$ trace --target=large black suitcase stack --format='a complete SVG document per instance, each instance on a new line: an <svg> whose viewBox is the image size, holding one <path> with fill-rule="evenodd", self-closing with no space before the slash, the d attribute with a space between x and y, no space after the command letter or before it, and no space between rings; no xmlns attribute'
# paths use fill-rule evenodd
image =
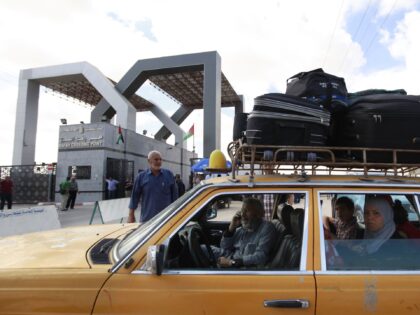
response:
<svg viewBox="0 0 420 315"><path fill-rule="evenodd" d="M345 80L342 78L325 72L320 68L311 71L301 72L291 77L287 81L287 85L286 94L301 97L311 101L317 104L321 105L331 113L331 119L328 140L328 144L333 146L338 144L340 140L336 137L339 126L339 122L344 114L347 107L347 94L348 96Z"/></svg>
<svg viewBox="0 0 420 315"><path fill-rule="evenodd" d="M235 141L239 139L244 139L246 129L247 125L247 121L249 113L245 113L241 112L243 113L236 113L234 118L233 131L233 140Z"/></svg>
<svg viewBox="0 0 420 315"><path fill-rule="evenodd" d="M287 81L287 85L286 94L301 97L322 105L331 112L339 111L347 106L347 89L344 79L325 72L320 68L306 72L301 72L291 77Z"/></svg>
<svg viewBox="0 0 420 315"><path fill-rule="evenodd" d="M377 94L357 97L351 103L341 125L339 132L339 137L341 140L340 146L396 149L420 149L420 97L416 96L397 94ZM392 153L387 153L381 152L373 154L369 153L367 157L367 162L384 162L389 163L393 161ZM403 163L420 163L420 156L414 154L406 153L402 155L398 155L398 162ZM362 159L360 155L354 158Z"/></svg>
<svg viewBox="0 0 420 315"><path fill-rule="evenodd" d="M314 103L301 98L277 93L271 93L260 96L255 99L253 111L249 114L247 122L246 138L248 144L269 145L319 146L325 145L327 140L329 124L330 124L330 113L318 105Z"/></svg>

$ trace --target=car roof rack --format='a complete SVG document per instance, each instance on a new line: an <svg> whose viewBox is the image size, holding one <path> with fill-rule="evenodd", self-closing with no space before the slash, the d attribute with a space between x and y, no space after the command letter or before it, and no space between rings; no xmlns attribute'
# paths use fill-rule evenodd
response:
<svg viewBox="0 0 420 315"><path fill-rule="evenodd" d="M314 175L362 175L366 177L370 175L395 176L402 176L415 177L420 175L414 172L420 168L420 150L387 149L381 148L346 147L306 146L253 145L244 143L240 140L231 142L228 146L228 153L232 162L232 179L241 172L250 175L251 180L256 173L263 174L277 173L280 174L291 174L300 175L304 178L308 172ZM400 162L398 161L410 161L410 163Z"/></svg>

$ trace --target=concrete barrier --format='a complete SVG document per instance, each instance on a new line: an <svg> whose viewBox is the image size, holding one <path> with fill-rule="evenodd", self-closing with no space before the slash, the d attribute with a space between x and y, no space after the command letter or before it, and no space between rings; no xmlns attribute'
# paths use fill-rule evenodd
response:
<svg viewBox="0 0 420 315"><path fill-rule="evenodd" d="M99 213L102 223L107 223L112 221L119 220L122 222L123 219L128 216L128 209L130 198L121 198L117 199L105 200L100 201L96 201L89 224L91 225L96 213Z"/></svg>
<svg viewBox="0 0 420 315"><path fill-rule="evenodd" d="M0 237L15 235L61 228L61 226L55 206L38 206L34 207L0 211Z"/></svg>

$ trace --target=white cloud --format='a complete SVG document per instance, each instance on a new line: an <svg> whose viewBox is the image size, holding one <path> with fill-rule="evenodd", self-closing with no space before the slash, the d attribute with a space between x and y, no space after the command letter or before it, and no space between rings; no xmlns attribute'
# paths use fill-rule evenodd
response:
<svg viewBox="0 0 420 315"><path fill-rule="evenodd" d="M1 148L0 161L0 165L9 165L11 162L11 158L13 151L14 127L14 119L10 119L16 115L15 107L8 104L12 100L16 100L17 96L17 87L13 87L9 84L4 84L2 79L0 79L2 101L0 105L1 107L0 140ZM1 75L0 78L4 78ZM10 156L10 159L6 158Z"/></svg>
<svg viewBox="0 0 420 315"><path fill-rule="evenodd" d="M379 7L378 10L377 16L380 17L386 16L391 13L394 14L400 11L409 10L419 4L419 0L397 0L399 1L393 0L376 0L377 3Z"/></svg>
<svg viewBox="0 0 420 315"><path fill-rule="evenodd" d="M419 54L420 56L420 40L419 36L420 24L420 14L419 10L414 12L411 12L405 15L404 19L398 24L393 36L390 40L390 44L389 49L391 54L396 58L401 58L405 60L407 70L413 73L419 73L420 67Z"/></svg>

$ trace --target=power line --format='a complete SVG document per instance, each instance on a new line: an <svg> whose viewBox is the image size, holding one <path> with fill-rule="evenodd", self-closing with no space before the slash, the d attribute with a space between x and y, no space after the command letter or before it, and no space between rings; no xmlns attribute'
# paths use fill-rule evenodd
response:
<svg viewBox="0 0 420 315"><path fill-rule="evenodd" d="M383 20L381 24L377 30L376 29L375 35L374 35L369 43L365 53L365 56L367 56L370 49L379 32L379 30L383 28L395 6L398 1L399 0L395 0L391 8L388 12L386 16Z"/></svg>
<svg viewBox="0 0 420 315"><path fill-rule="evenodd" d="M332 42L333 38L334 38L338 23L339 20L341 16L341 12L343 7L344 1L345 0L342 0L341 3L339 11L337 15L334 28L330 38L328 46L324 59L322 66L325 67L325 65L329 52Z"/></svg>
<svg viewBox="0 0 420 315"><path fill-rule="evenodd" d="M356 41L357 36L362 24L364 21L367 13L369 9L371 4L371 0L369 0L368 6L366 8L361 19L360 20L358 25L354 36L354 40ZM347 47L346 52L343 59L338 72L341 72L343 66L345 61L346 61L347 57L348 54L351 46L351 42L350 42Z"/></svg>

